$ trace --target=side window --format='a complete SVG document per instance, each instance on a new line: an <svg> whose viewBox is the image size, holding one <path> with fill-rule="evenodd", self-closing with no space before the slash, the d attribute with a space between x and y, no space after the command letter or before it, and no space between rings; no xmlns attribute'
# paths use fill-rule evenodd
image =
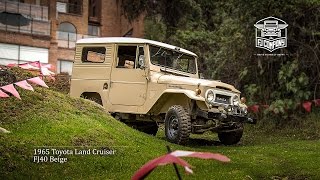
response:
<svg viewBox="0 0 320 180"><path fill-rule="evenodd" d="M100 63L103 63L105 60L106 48L104 47L84 47L82 51L82 62Z"/></svg>
<svg viewBox="0 0 320 180"><path fill-rule="evenodd" d="M137 54L137 46L118 46L118 57L117 55L118 61L117 68L124 68L133 69L135 68L137 63L136 64Z"/></svg>

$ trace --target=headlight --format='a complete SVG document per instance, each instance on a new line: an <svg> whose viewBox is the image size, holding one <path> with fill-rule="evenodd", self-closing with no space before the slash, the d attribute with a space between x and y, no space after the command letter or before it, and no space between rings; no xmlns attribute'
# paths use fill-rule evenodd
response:
<svg viewBox="0 0 320 180"><path fill-rule="evenodd" d="M233 96L233 105L238 106L240 102L240 99L238 95L234 95L236 96Z"/></svg>
<svg viewBox="0 0 320 180"><path fill-rule="evenodd" d="M215 94L214 94L213 90L210 89L206 91L205 97L208 103L213 103L213 102L215 98Z"/></svg>

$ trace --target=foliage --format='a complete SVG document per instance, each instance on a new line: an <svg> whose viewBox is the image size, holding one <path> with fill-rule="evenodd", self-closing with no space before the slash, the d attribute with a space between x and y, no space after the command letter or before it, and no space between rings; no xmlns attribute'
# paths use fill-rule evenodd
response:
<svg viewBox="0 0 320 180"><path fill-rule="evenodd" d="M200 6L193 0L165 0L161 1L153 0L122 0L121 3L124 10L125 15L129 18L127 19L132 20L136 18L143 13L146 12L149 14L154 15L161 14L161 17L166 26L166 37L169 37L169 35L173 34L182 22L180 21L183 19L190 13L196 16L199 16Z"/></svg>
<svg viewBox="0 0 320 180"><path fill-rule="evenodd" d="M60 73L62 74L58 74L54 77L55 79L53 80L48 77L45 80L46 83L49 87L50 88L56 91L66 94L68 94L70 90L70 75L66 73Z"/></svg>
<svg viewBox="0 0 320 180"><path fill-rule="evenodd" d="M277 113L276 117L288 119L292 118L291 114L296 114L296 104L308 99L320 98L320 89L318 85L320 81L320 1L314 0L297 0L293 1L285 0L277 0L263 1L253 0L249 1L231 0L224 1L190 0L186 1L176 0L170 2L155 0L146 1L142 0L123 0L123 4L132 3L122 6L126 15L133 18L143 12L146 16L145 38L158 40L173 44L190 50L199 55L199 66L205 77L211 79L217 79L234 85L243 92L243 95L248 97L249 105L255 103L272 105L268 112ZM260 56L256 54L271 54L266 50L255 48L255 29L253 25L259 20L271 16L278 17L288 23L288 48L276 50L275 54L284 54L284 56ZM142 8L135 8L139 4Z"/></svg>
<svg viewBox="0 0 320 180"><path fill-rule="evenodd" d="M0 86L2 86L17 82L18 81L19 81L34 77L35 75L28 71L22 70L21 68L15 67L9 68L5 66L1 66L0 69Z"/></svg>
<svg viewBox="0 0 320 180"><path fill-rule="evenodd" d="M295 61L284 64L279 71L278 76L278 85L279 85L277 90L271 93L271 97L276 100L272 102L272 103L269 109L270 110L277 114L284 114L286 118L288 114L293 114L293 111L296 110L298 105L304 100L309 99L311 92L306 88L309 82L307 75L303 72L298 72L298 63L296 59Z"/></svg>
<svg viewBox="0 0 320 180"><path fill-rule="evenodd" d="M1 67L0 76L0 84L1 86L9 84L28 79L34 77L39 76L39 72L37 71L27 70L21 69L23 68L15 67L9 68L5 66ZM48 85L50 89L61 92L65 94L68 94L70 89L70 83L69 78L71 77L67 74L59 74L55 76L55 80L54 80L49 77L44 77L44 82Z"/></svg>

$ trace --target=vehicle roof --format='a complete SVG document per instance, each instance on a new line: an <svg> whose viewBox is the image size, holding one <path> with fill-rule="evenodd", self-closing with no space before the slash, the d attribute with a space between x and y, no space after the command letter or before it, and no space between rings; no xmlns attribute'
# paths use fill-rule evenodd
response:
<svg viewBox="0 0 320 180"><path fill-rule="evenodd" d="M129 44L133 43L144 44L149 44L163 47L174 50L177 48L179 48L179 51L193 56L197 56L196 54L188 50L182 48L164 43L156 41L146 39L129 37L103 37L99 38L89 38L81 39L76 42L78 44L90 44L95 43L99 44L104 43L122 43Z"/></svg>

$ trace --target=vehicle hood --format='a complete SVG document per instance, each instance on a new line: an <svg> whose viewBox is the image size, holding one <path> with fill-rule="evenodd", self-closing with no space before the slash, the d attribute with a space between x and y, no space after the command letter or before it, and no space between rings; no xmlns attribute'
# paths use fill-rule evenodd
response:
<svg viewBox="0 0 320 180"><path fill-rule="evenodd" d="M165 75L156 73L152 75L151 76L151 80L156 82L157 83L171 84L178 85L191 85L198 86L199 83L201 87L202 86L216 88L227 89L234 92L239 93L241 92L238 90L233 86L229 84L224 83L219 81L213 80L198 79L196 78L187 77L172 75L171 74Z"/></svg>

